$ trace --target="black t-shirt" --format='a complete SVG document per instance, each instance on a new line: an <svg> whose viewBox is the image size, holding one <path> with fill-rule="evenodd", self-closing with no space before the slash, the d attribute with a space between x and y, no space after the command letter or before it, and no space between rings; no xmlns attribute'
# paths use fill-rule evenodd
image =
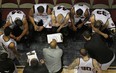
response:
<svg viewBox="0 0 116 73"><path fill-rule="evenodd" d="M25 67L23 71L23 73L49 73L48 69L46 68L45 64L40 65L40 64L36 67L32 67L28 65L26 66Z"/></svg>
<svg viewBox="0 0 116 73"><path fill-rule="evenodd" d="M10 59L8 59L4 61L0 61L0 73L13 73L15 69L15 67L13 61Z"/></svg>
<svg viewBox="0 0 116 73"><path fill-rule="evenodd" d="M91 40L87 41L84 46L85 48L86 49L87 49L90 56L90 57L95 58L98 62L102 64L105 63L109 62L113 57L113 51L109 49L109 48L105 42L104 41L101 35L100 35L96 33L92 36Z"/></svg>

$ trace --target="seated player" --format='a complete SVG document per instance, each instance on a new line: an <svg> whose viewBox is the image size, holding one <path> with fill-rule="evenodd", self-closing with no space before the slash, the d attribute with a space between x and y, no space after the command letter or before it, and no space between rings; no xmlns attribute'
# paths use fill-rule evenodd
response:
<svg viewBox="0 0 116 73"><path fill-rule="evenodd" d="M50 13L51 15L51 10L48 5L49 4L36 4L33 6L34 7L30 9L29 14L29 18L33 26L33 30L36 31L41 31L45 28L49 28L49 23L51 20Z"/></svg>
<svg viewBox="0 0 116 73"><path fill-rule="evenodd" d="M69 15L70 11L63 6L57 5L59 6L55 6L53 9L52 16L52 30L53 28L55 32L62 32L63 34L67 34L68 31L67 28L70 17Z"/></svg>
<svg viewBox="0 0 116 73"><path fill-rule="evenodd" d="M71 16L70 14L71 18L71 24L74 31L76 31L76 30L81 28L89 19L90 15L89 7L85 5L83 5L75 4L71 9Z"/></svg>
<svg viewBox="0 0 116 73"><path fill-rule="evenodd" d="M23 37L29 33L28 30L28 24L26 18L26 16L22 11L18 10L14 10L12 11L7 15L7 19L6 24L3 26L5 30L6 27L9 27L13 30L11 35L9 36L12 38L16 40L16 41L20 41L22 38Z"/></svg>
<svg viewBox="0 0 116 73"><path fill-rule="evenodd" d="M77 68L78 72L79 73L94 73L94 69L95 71L96 69L97 73L102 73L102 70L101 70L98 62L94 59L89 57L88 53L86 49L80 49L80 51L79 51L82 57L83 58L78 58L73 61L72 64L69 65L68 69L74 69L77 65L78 69Z"/></svg>
<svg viewBox="0 0 116 73"><path fill-rule="evenodd" d="M6 50L8 54L8 58L9 58L15 61L15 64L19 64L17 60L18 58L19 60L20 55L17 50L17 44L15 40L11 38L10 39L10 34L12 30L10 27L6 27L4 30L4 34L3 32L0 32L0 44L4 49L5 50Z"/></svg>
<svg viewBox="0 0 116 73"><path fill-rule="evenodd" d="M96 9L92 12L92 16L91 14L90 20L92 28L93 29L96 31L96 29L98 33L101 33L102 32L108 35L107 37L106 37L108 42L110 42L109 45L109 46L113 45L110 43L113 43L113 41L112 37L115 33L116 32L116 28L114 23L109 12L107 10L103 9ZM100 21L101 22L101 26L102 26L100 30L99 28L99 30L94 28L94 23L95 25L96 21Z"/></svg>

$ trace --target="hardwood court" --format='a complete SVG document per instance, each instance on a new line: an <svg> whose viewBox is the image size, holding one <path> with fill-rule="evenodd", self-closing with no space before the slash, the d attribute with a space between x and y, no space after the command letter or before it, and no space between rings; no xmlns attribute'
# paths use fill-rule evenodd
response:
<svg viewBox="0 0 116 73"><path fill-rule="evenodd" d="M103 73L116 73L116 68L114 69L108 69L107 71L103 71ZM75 73L74 70L67 71L69 70L64 69L62 73ZM22 68L18 68L18 73L23 73L23 66Z"/></svg>

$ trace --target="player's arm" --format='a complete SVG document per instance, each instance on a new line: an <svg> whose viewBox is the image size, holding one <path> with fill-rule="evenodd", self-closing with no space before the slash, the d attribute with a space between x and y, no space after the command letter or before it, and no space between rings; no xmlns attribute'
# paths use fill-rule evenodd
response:
<svg viewBox="0 0 116 73"><path fill-rule="evenodd" d="M93 65L95 69L97 72L98 73L102 73L102 71L100 67L98 62L94 59L93 60Z"/></svg>
<svg viewBox="0 0 116 73"><path fill-rule="evenodd" d="M74 25L74 16L75 14L74 7L72 7L70 13L70 17L72 25Z"/></svg>
<svg viewBox="0 0 116 73"><path fill-rule="evenodd" d="M67 14L67 16L65 18L64 24L63 22L57 30L58 33L62 28L63 26L67 25L68 22L70 18L69 14Z"/></svg>
<svg viewBox="0 0 116 73"><path fill-rule="evenodd" d="M8 20L4 26L3 27L4 30L5 28L10 26L11 24L9 20ZM10 37L14 39L16 39L16 37L12 34L10 34Z"/></svg>
<svg viewBox="0 0 116 73"><path fill-rule="evenodd" d="M6 21L5 25L3 27L4 29L12 24L10 22L9 20L7 21Z"/></svg>
<svg viewBox="0 0 116 73"><path fill-rule="evenodd" d="M23 27L24 27L23 31L20 36L18 36L16 40L19 41L22 37L28 33L28 24L26 18L24 18L23 23Z"/></svg>
<svg viewBox="0 0 116 73"><path fill-rule="evenodd" d="M87 8L84 14L85 18L83 22L76 27L80 28L89 20L90 16L89 10Z"/></svg>
<svg viewBox="0 0 116 73"><path fill-rule="evenodd" d="M73 7L70 12L70 14L71 26L75 32L77 28L76 28L74 23L75 23L74 19L75 11L74 12L74 7Z"/></svg>
<svg viewBox="0 0 116 73"><path fill-rule="evenodd" d="M104 33L98 29L93 26L95 25L91 24L92 29L97 33L101 35L105 38L107 39L109 37L108 34Z"/></svg>
<svg viewBox="0 0 116 73"><path fill-rule="evenodd" d="M79 65L79 58L75 59L68 67L69 70L72 69L76 68L75 67Z"/></svg>
<svg viewBox="0 0 116 73"><path fill-rule="evenodd" d="M33 26L34 26L34 30L37 31L38 31L38 29L39 27L35 24L34 19L34 15L33 17L34 11L34 7L30 9L29 14L29 18Z"/></svg>
<svg viewBox="0 0 116 73"><path fill-rule="evenodd" d="M29 18L31 22L33 25L34 27L36 25L34 21L33 15L34 13L33 9L34 10L32 7L29 12Z"/></svg>
<svg viewBox="0 0 116 73"><path fill-rule="evenodd" d="M51 15L51 11L52 12L49 6L48 7L47 14L50 15Z"/></svg>
<svg viewBox="0 0 116 73"><path fill-rule="evenodd" d="M56 23L56 19L54 11L53 10L51 18L52 20L52 25L56 25L57 21Z"/></svg>
<svg viewBox="0 0 116 73"><path fill-rule="evenodd" d="M51 19L51 15L47 15L48 17L46 21L43 25L44 26L37 26L39 27L37 31L41 31L45 28L46 28L47 25L50 25Z"/></svg>
<svg viewBox="0 0 116 73"><path fill-rule="evenodd" d="M86 9L85 14L84 13L85 18L83 22L83 25L85 23L89 20L90 16L89 9Z"/></svg>
<svg viewBox="0 0 116 73"><path fill-rule="evenodd" d="M16 56L18 59L20 56L20 55L16 49L15 44L14 42L11 42L8 47L10 47L8 48L12 50L12 51Z"/></svg>

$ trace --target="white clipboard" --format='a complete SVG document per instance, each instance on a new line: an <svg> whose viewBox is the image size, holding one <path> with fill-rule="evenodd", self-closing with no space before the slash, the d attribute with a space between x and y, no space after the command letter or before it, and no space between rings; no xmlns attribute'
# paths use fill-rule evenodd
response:
<svg viewBox="0 0 116 73"><path fill-rule="evenodd" d="M47 36L47 40L49 44L54 38L57 42L58 43L63 42L63 35L60 33L57 33L53 34L48 34Z"/></svg>
<svg viewBox="0 0 116 73"><path fill-rule="evenodd" d="M30 63L33 58L36 58L39 62L39 60L35 51L34 49L33 51L26 53L28 58L29 64L30 67L31 65L31 63Z"/></svg>

